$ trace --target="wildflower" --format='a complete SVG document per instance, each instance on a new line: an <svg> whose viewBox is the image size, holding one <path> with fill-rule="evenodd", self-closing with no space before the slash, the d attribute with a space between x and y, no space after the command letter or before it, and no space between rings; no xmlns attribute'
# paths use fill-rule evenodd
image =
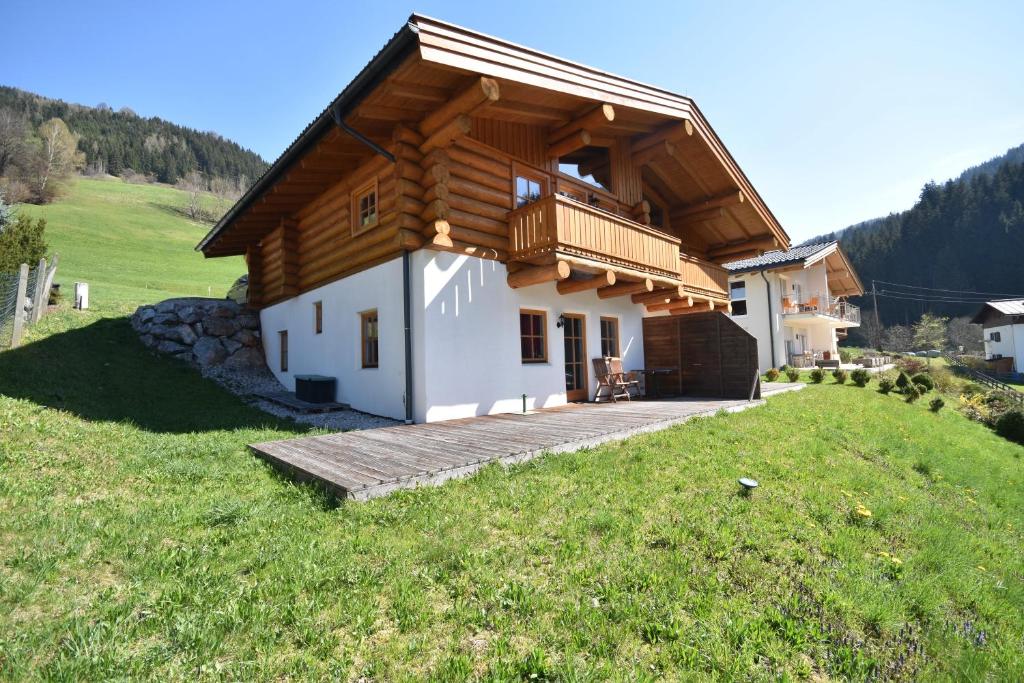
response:
<svg viewBox="0 0 1024 683"><path fill-rule="evenodd" d="M901 559L897 557L893 556L889 559L891 559L892 563L900 567L903 563Z"/></svg>
<svg viewBox="0 0 1024 683"><path fill-rule="evenodd" d="M872 512L861 504L858 504L854 512L861 517L868 518L872 517Z"/></svg>
<svg viewBox="0 0 1024 683"><path fill-rule="evenodd" d="M984 572L988 570L982 565L978 565L976 568L981 571Z"/></svg>

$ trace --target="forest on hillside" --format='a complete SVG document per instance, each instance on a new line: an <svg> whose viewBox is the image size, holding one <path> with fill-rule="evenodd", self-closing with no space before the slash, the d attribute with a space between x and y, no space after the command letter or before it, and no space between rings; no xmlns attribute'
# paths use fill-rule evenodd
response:
<svg viewBox="0 0 1024 683"><path fill-rule="evenodd" d="M836 233L815 237L811 243L839 239L869 294L853 301L866 310L872 310L871 285L877 279L879 316L883 325L908 325L926 312L953 317L973 314L980 306L979 300L1013 297L1024 293L1024 162L1024 146L999 158L965 171L960 177L942 184L926 183L916 204L909 210L865 222Z"/></svg>
<svg viewBox="0 0 1024 683"><path fill-rule="evenodd" d="M229 179L242 188L246 187L263 173L268 164L255 153L213 132L202 132L168 122L156 117L140 117L128 107L115 111L105 104L90 107L48 98L15 88L0 85L0 117L20 130L36 131L48 121L60 119L77 138L77 148L84 156L81 170L88 173L122 175L129 171L161 182L174 184L191 172L197 172L209 178ZM0 146L3 142L4 130L0 129Z"/></svg>

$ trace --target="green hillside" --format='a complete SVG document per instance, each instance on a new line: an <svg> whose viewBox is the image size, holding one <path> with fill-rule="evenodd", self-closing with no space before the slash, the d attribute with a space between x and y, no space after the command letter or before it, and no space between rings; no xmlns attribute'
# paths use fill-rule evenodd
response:
<svg viewBox="0 0 1024 683"><path fill-rule="evenodd" d="M223 296L233 281L246 270L241 257L206 259L193 249L210 226L192 221L184 215L185 193L166 186L128 184L116 179L103 180L80 178L71 185L68 195L53 204L42 206L22 205L18 210L47 219L47 237L51 250L61 255L57 277L67 296L71 296L73 281L89 282L91 306L129 310L140 304L183 295Z"/></svg>

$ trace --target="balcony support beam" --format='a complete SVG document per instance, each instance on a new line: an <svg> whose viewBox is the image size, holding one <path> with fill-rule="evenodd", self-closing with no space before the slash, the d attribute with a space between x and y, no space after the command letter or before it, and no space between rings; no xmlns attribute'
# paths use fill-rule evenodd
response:
<svg viewBox="0 0 1024 683"><path fill-rule="evenodd" d="M562 280L557 283L556 287L559 294L567 294L616 285L616 275L612 270L607 270L602 273L588 279L571 280L571 279Z"/></svg>
<svg viewBox="0 0 1024 683"><path fill-rule="evenodd" d="M445 104L424 118L419 125L420 132L424 138L428 138L441 129L453 119L461 115L471 114L499 100L500 96L500 88L498 82L493 79L485 77L479 77Z"/></svg>
<svg viewBox="0 0 1024 683"><path fill-rule="evenodd" d="M670 288L665 288L657 289L650 293L642 293L632 295L631 299L633 303L639 304L665 303L677 299L682 299L687 296L684 287L680 285Z"/></svg>
<svg viewBox="0 0 1024 683"><path fill-rule="evenodd" d="M599 128L613 122L615 118L615 110L611 104L604 103L600 105L565 125L551 132L548 138L548 143L554 143L580 130Z"/></svg>
<svg viewBox="0 0 1024 683"><path fill-rule="evenodd" d="M548 282L564 280L569 277L571 270L570 265L564 261L556 261L555 263L548 265L523 268L508 274L507 279L508 286L515 289Z"/></svg>
<svg viewBox="0 0 1024 683"><path fill-rule="evenodd" d="M548 157L551 159L556 159L566 155L591 144L592 138L590 134L587 130L581 130L555 142L548 147Z"/></svg>
<svg viewBox="0 0 1024 683"><path fill-rule="evenodd" d="M598 290L597 294L600 299L605 299L641 293L648 293L654 290L654 284L652 280L648 279L637 282L624 281L608 287L604 287Z"/></svg>

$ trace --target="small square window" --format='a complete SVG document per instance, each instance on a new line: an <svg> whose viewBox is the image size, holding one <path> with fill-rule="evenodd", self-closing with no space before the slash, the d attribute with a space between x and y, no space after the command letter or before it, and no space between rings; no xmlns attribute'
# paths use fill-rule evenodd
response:
<svg viewBox="0 0 1024 683"><path fill-rule="evenodd" d="M377 225L379 216L378 211L377 184L375 180L352 192L352 234L356 235L366 231Z"/></svg>
<svg viewBox="0 0 1024 683"><path fill-rule="evenodd" d="M522 207L537 201L542 197L542 186L539 180L531 177L521 176L516 176L516 208Z"/></svg>

